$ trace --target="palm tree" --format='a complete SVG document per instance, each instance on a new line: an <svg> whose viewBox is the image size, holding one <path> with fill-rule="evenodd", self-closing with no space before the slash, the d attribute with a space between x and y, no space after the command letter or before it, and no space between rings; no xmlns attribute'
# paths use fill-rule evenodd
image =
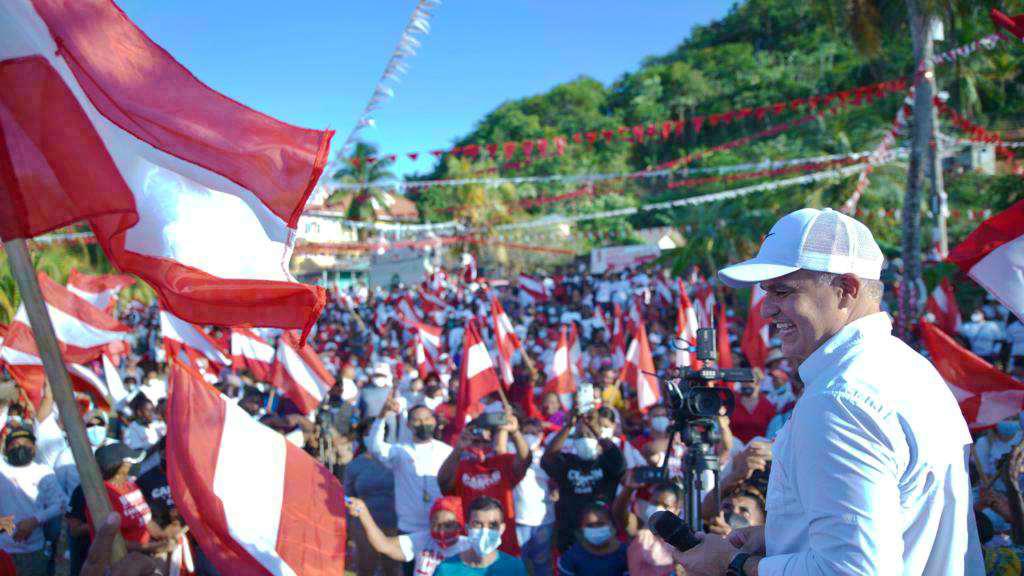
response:
<svg viewBox="0 0 1024 576"><path fill-rule="evenodd" d="M367 185L356 189L346 188L335 191L328 200L328 204L335 203L349 195L353 195L346 216L353 220L373 220L378 210L389 211L392 203L385 188L370 185L378 184L397 179L392 171L395 160L389 157L380 157L376 146L362 142L357 142L352 154L344 160L343 167L332 174L332 179L340 183Z"/></svg>

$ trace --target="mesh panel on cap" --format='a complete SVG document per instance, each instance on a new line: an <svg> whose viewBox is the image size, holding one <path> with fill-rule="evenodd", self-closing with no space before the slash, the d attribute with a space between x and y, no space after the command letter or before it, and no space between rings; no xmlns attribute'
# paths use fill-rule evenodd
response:
<svg viewBox="0 0 1024 576"><path fill-rule="evenodd" d="M840 220L838 212L823 210L815 220L805 238L802 251L835 256L850 256L849 236L845 226Z"/></svg>
<svg viewBox="0 0 1024 576"><path fill-rule="evenodd" d="M869 230L865 225L854 226L857 237L857 257L874 262L883 260L883 255L873 238Z"/></svg>

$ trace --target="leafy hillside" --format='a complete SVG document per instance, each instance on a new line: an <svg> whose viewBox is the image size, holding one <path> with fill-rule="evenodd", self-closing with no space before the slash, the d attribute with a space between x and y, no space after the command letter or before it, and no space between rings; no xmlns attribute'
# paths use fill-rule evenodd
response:
<svg viewBox="0 0 1024 576"><path fill-rule="evenodd" d="M480 120L475 129L455 143L459 145L534 139L701 116L842 90L904 76L914 68L904 2L794 2L787 0L749 0L737 4L723 20L698 28L671 53L648 58L636 71L628 72L609 87L583 76L535 96L506 102ZM647 213L626 219L581 222L580 231L626 230L654 225L685 226L692 241L683 259L706 258L719 262L750 252L758 243L753 231L762 231L780 213L806 205L841 205L853 190L856 175L845 179L754 194L743 199ZM456 178L484 172L506 176L623 172L642 170L800 116L801 111L758 119L752 116L728 124L704 125L698 135L689 122L682 138L648 138L644 144L569 144L563 156L550 155L513 169L492 162L448 157L428 178ZM427 219L444 220L454 215L478 223L530 219L549 213L583 213L695 195L760 181L668 188L665 178L615 181L599 196L522 210L517 204L520 199L568 192L573 186L549 183L486 189L480 186L425 189L416 199ZM690 166L716 166L769 159L776 160L873 149L890 126L903 96L894 94L872 104L848 109L749 145L711 155ZM950 105L983 126L999 130L1024 126L1024 89L1020 70L1021 44L1004 43L991 52L982 52L938 70L938 89L950 92ZM991 4L1013 14L1024 11L1023 1L950 1L944 12L946 40L935 45L938 52L976 39L994 31L986 12ZM899 244L898 227L892 217L877 217L878 209L899 209L905 184L905 165L896 164L876 169L860 206L871 214L865 217L885 243ZM967 175L947 182L952 208L999 207L1024 196L1020 177ZM881 5L875 13L845 13L835 7ZM950 223L954 241L975 224L955 220ZM955 136L953 129L944 122L943 131Z"/></svg>

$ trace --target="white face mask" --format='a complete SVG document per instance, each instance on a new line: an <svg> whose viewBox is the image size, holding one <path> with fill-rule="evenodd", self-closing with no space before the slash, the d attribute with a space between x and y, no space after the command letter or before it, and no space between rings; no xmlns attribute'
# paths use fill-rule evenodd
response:
<svg viewBox="0 0 1024 576"><path fill-rule="evenodd" d="M541 437L535 434L523 434L524 440L532 451L539 447L541 441Z"/></svg>
<svg viewBox="0 0 1024 576"><path fill-rule="evenodd" d="M613 427L606 427L601 429L601 439L610 439L614 438L614 433L615 431Z"/></svg>
<svg viewBox="0 0 1024 576"><path fill-rule="evenodd" d="M427 407L432 411L433 411L439 406L444 403L444 399L442 395L437 397L425 397L423 400L423 404Z"/></svg>
<svg viewBox="0 0 1024 576"><path fill-rule="evenodd" d="M983 313L978 312L971 314L971 321L977 323L983 322L984 321L984 317Z"/></svg>
<svg viewBox="0 0 1024 576"><path fill-rule="evenodd" d="M584 437L576 439L574 446L576 455L581 459L590 461L594 460L598 457L599 443L596 438Z"/></svg>

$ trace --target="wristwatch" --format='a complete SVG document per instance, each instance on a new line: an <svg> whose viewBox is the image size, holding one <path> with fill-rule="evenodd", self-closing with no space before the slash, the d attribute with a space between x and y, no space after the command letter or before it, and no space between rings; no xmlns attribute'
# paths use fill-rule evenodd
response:
<svg viewBox="0 0 1024 576"><path fill-rule="evenodd" d="M728 576L745 576L743 568L746 561L750 556L750 553L739 552L733 559L728 566L726 574Z"/></svg>

